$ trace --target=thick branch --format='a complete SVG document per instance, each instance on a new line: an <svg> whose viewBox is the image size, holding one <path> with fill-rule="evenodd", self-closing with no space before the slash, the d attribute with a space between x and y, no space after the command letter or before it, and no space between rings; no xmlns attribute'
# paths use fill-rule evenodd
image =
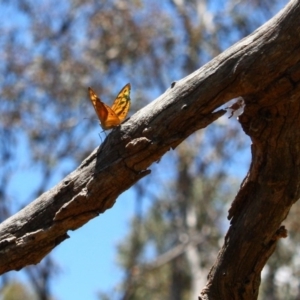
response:
<svg viewBox="0 0 300 300"><path fill-rule="evenodd" d="M224 114L224 110L214 111L228 100L241 95L253 95L280 83L286 72L300 60L299 42L299 29L295 20L291 31L283 14L282 19L276 18L189 76L173 84L164 94L133 116L120 127L115 129L98 149L93 152L78 168L55 187L41 196L17 214L0 224L0 273L37 263L58 244L68 237L67 230L75 230L113 205L118 195L149 173L147 168L170 149L174 148L195 131L206 126ZM294 82L298 78L294 71Z"/></svg>

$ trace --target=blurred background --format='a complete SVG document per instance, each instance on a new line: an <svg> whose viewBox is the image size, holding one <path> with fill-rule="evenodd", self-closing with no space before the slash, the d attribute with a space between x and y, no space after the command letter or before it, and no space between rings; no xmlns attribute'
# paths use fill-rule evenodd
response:
<svg viewBox="0 0 300 300"><path fill-rule="evenodd" d="M172 82L183 78L262 25L286 5L287 1L246 1L230 0L198 1L194 0L144 1L46 0L42 1L24 0L1 0L0 5L1 20L0 29L0 222L15 213L56 184L79 165L105 138L87 94L87 87L91 85L104 102L110 104L123 86L130 81L132 102L131 115L164 92ZM250 139L243 133L235 116L229 120L230 112L204 130L194 133L176 149L166 154L161 161L151 167L152 173L119 197L113 208L74 232L69 232L70 238L61 244L38 265L5 274L0 277L0 299L86 300L133 299L196 299L206 282L207 275L223 242L225 232L228 228L227 211L248 169L250 161ZM260 299L300 299L299 273L300 269L298 209L296 205L286 222L290 237L279 242L277 249L263 272Z"/></svg>

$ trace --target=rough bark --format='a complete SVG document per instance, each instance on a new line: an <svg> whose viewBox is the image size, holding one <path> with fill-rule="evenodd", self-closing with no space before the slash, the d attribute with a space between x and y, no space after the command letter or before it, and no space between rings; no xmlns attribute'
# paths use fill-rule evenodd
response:
<svg viewBox="0 0 300 300"><path fill-rule="evenodd" d="M36 264L57 245L68 237L67 232L78 228L107 209L112 207L118 195L149 173L148 167L168 151L181 143L184 139L197 130L205 127L224 114L224 110L218 108L232 98L243 96L245 103L245 108L240 120L244 130L252 139L252 164L230 211L231 225L217 260L209 275L208 284L201 294L202 299L256 299L260 280L260 272L265 263L274 250L277 239L286 234L285 230L281 225L291 206L299 197L300 136L299 132L300 66L300 10L299 1L292 1L284 11L249 36L230 48L200 69L180 81L172 83L170 88L164 94L134 115L121 126L113 130L101 146L97 149L73 172L52 189L41 196L18 213L0 224L0 274L32 264Z"/></svg>
<svg viewBox="0 0 300 300"><path fill-rule="evenodd" d="M213 267L209 273L207 286L202 290L200 299L257 299L259 288L261 271L269 257L274 252L278 239L287 236L287 231L282 224L294 202L299 199L300 175L300 64L300 6L299 1L292 1L278 16L257 31L252 37L253 42L260 41L256 46L246 53L245 59L248 63L248 67L243 67L248 79L242 80L244 86L253 86L242 93L246 105L244 111L239 120L246 134L250 135L252 142L252 162L248 173L229 211L228 217L231 221L231 225L226 235L224 244ZM264 61L264 67L260 64Z"/></svg>

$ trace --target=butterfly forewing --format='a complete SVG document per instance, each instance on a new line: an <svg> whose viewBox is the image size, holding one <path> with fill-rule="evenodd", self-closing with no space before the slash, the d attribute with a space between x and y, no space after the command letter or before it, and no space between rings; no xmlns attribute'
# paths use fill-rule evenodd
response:
<svg viewBox="0 0 300 300"><path fill-rule="evenodd" d="M107 106L99 99L94 91L89 87L88 89L89 93L90 99L96 112L101 123L102 124L106 119L108 115L108 113Z"/></svg>
<svg viewBox="0 0 300 300"><path fill-rule="evenodd" d="M130 106L130 94L131 86L129 83L125 85L119 93L112 106L112 109L121 121L123 121L126 117L128 113Z"/></svg>

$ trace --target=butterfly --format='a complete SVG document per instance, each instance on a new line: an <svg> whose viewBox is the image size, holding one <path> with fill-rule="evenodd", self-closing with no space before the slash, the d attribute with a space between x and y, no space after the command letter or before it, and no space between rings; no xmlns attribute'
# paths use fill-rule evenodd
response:
<svg viewBox="0 0 300 300"><path fill-rule="evenodd" d="M101 126L104 130L108 130L119 125L126 117L130 107L130 93L131 87L130 82L123 87L114 101L112 107L110 107L101 101L99 97L96 94L90 87L88 88L89 94L90 99L96 112L101 124Z"/></svg>

